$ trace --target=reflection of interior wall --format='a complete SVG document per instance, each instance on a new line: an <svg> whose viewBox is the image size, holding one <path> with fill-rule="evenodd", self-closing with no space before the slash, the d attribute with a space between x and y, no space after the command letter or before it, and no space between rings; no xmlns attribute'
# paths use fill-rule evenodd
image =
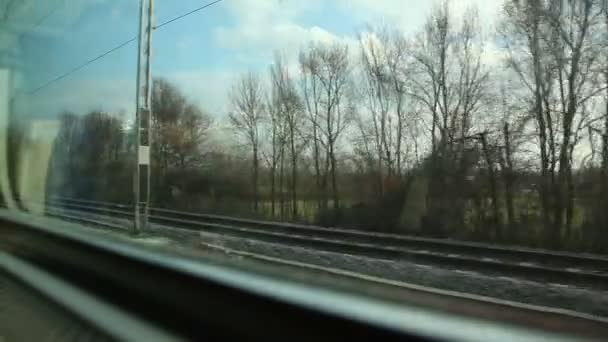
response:
<svg viewBox="0 0 608 342"><path fill-rule="evenodd" d="M11 184L9 180L9 175L8 154L9 120L11 116L11 99L14 94L14 82L19 58L18 49L19 35L27 30L28 24L28 18L31 11L31 1L23 1L9 0L0 10L0 195L3 199L6 206L10 209L15 209L16 205L12 195Z"/></svg>
<svg viewBox="0 0 608 342"><path fill-rule="evenodd" d="M15 209L15 203L12 197L12 193L8 176L8 160L7 156L8 146L8 131L10 103L9 99L11 87L11 69L0 67L0 194L4 200L4 202L9 209Z"/></svg>
<svg viewBox="0 0 608 342"><path fill-rule="evenodd" d="M8 151L9 135L9 127L15 123L8 120L15 120L14 105L14 100L17 95L24 95L17 89L23 66L22 52L20 48L21 38L28 34L51 34L52 30L48 30L44 21L54 12L62 8L71 8L75 6L65 6L65 0L36 1L32 0L0 0L0 67L0 193L6 206L10 209L17 209L9 177L9 169L17 167L17 178L15 182L19 196L33 200L44 200L46 189L48 166L53 141L58 132L58 124L50 121L31 121L23 116L19 116L22 126L27 129L25 140L16 153L18 165L9 165ZM41 208L34 208L31 204L24 203L25 208L33 212L40 212ZM83 0L74 1L78 8L82 7ZM28 104L32 99L26 95L22 100Z"/></svg>
<svg viewBox="0 0 608 342"><path fill-rule="evenodd" d="M18 192L23 200L23 207L32 213L44 215L44 207L39 204L45 202L46 190L46 186L48 178L49 163L52 151L54 141L59 131L59 122L56 120L40 120L31 122L25 139L18 152L19 157L18 180Z"/></svg>

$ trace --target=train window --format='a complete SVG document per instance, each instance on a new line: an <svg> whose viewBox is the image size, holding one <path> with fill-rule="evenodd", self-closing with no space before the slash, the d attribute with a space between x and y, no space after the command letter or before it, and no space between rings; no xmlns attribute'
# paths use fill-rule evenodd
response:
<svg viewBox="0 0 608 342"><path fill-rule="evenodd" d="M446 296L509 308L549 320L572 319L606 323L608 309L608 2L597 0L566 1L532 0L441 0L433 1L393 0L230 0L134 1L0 0L0 204L4 211L74 223L145 242L146 248L165 249L248 269L399 301L429 305L432 296ZM466 313L503 319L510 315L495 309L487 311L468 309ZM540 318L535 324L556 328ZM415 290L426 294L413 299Z"/></svg>

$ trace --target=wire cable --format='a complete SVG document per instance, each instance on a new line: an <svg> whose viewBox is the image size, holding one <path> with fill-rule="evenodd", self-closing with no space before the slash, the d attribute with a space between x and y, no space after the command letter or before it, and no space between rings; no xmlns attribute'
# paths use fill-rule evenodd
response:
<svg viewBox="0 0 608 342"><path fill-rule="evenodd" d="M99 55L60 75L33 89L28 92L29 95L32 95L56 82L61 80L80 70L97 61L112 53L137 40L137 36L130 39ZM153 30L155 30L202 10L223 1L224 0L216 0L206 4L193 10L166 21L160 24L153 27Z"/></svg>
<svg viewBox="0 0 608 342"><path fill-rule="evenodd" d="M160 28L166 25L183 18L199 11L209 7L222 1L224 0L217 0L212 2L211 2L204 5L191 11L164 22L160 24L153 27L155 30Z"/></svg>
<svg viewBox="0 0 608 342"><path fill-rule="evenodd" d="M31 95L52 84L65 78L74 73L99 60L117 50L123 47L136 40L137 36L130 39L103 53L68 71L63 74L48 81L42 85L30 91L29 94Z"/></svg>
<svg viewBox="0 0 608 342"><path fill-rule="evenodd" d="M59 10L59 8L63 6L63 2L61 6L58 6L60 5L54 7L44 16L39 19L36 23L33 28L35 28L41 25L50 17L57 11Z"/></svg>

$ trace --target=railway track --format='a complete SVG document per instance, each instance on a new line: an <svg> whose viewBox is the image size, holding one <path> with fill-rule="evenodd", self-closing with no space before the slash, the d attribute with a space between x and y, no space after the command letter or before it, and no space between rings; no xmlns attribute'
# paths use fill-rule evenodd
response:
<svg viewBox="0 0 608 342"><path fill-rule="evenodd" d="M355 272L330 267L278 258L248 251L230 248L226 246L203 242L203 246L231 255L256 260L281 266L291 266L297 269L305 269L310 271L339 277L351 282L365 284L365 289L375 285L379 286L379 292L371 291L376 296L388 298L392 301L399 301L405 298L405 303L415 303L426 306L442 303L437 307L443 311L465 310L457 313L479 318L491 318L532 327L542 326L548 330L570 332L577 329L577 334L585 335L589 333L604 338L608 332L608 318L592 315L570 310L529 304L466 293L445 290L377 277ZM432 303L428 302L428 298L433 298ZM566 323L567 327L558 325ZM332 280L330 284L335 284Z"/></svg>
<svg viewBox="0 0 608 342"><path fill-rule="evenodd" d="M342 229L263 221L214 215L198 214L150 207L150 222L157 228L182 230L191 233L208 232L280 244L285 244L327 251L351 254L380 259L402 260L463 270L470 270L490 274L516 277L544 282L550 282L608 290L608 258L603 256L555 252L522 248L512 248L465 242L377 233L372 233ZM124 227L124 220L132 220L132 209L130 205L68 199L54 199L46 203L46 208L49 215L74 221L113 228ZM83 215L97 215L87 217Z"/></svg>
<svg viewBox="0 0 608 342"><path fill-rule="evenodd" d="M343 291L359 292L375 296L391 302L423 307L481 320L492 320L523 327L567 334L582 339L587 338L600 340L608 336L608 319L602 316L580 312L576 310L537 305L460 292L457 292L403 282L329 266L260 254L243 249L230 247L203 239L201 243L206 248L230 255L254 260L270 265L283 276L293 275L298 274L297 270L304 270L319 274L314 283ZM127 231L131 215L129 206L122 206L109 203L73 203L69 205L62 203L46 203L46 208L49 215L83 224ZM208 231L206 226L223 225L216 223L198 223L204 226L197 228L183 226L172 220L172 230L184 234L194 234L199 237L201 232ZM152 227L161 231L165 229L155 218ZM294 272L284 271L292 268ZM225 230L224 235L230 234ZM168 222L171 218L165 217Z"/></svg>

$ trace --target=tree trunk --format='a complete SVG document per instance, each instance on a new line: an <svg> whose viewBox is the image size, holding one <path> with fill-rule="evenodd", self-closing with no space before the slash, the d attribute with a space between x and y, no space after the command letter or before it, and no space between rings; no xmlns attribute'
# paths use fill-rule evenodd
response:
<svg viewBox="0 0 608 342"><path fill-rule="evenodd" d="M495 238L500 241L502 237L502 233L500 215L500 211L498 203L497 188L497 182L493 162L490 151L488 146L486 134L484 132L481 136L482 147L484 152L485 159L488 169L488 173L490 193L492 204L493 213L492 214L492 223L494 224L495 234Z"/></svg>
<svg viewBox="0 0 608 342"><path fill-rule="evenodd" d="M599 213L599 223L602 228L600 233L603 238L608 237L608 98L607 100L607 111L603 136L602 157L602 166L600 176L601 177L600 184L600 195L599 206L600 204Z"/></svg>
<svg viewBox="0 0 608 342"><path fill-rule="evenodd" d="M281 219L285 219L285 207L284 186L283 188L284 180L284 148L282 145L280 149L279 164L279 191L280 211L280 215Z"/></svg>
<svg viewBox="0 0 608 342"><path fill-rule="evenodd" d="M398 122L396 142L396 158L397 168L396 166L397 172L396 170L400 183L403 175L402 168L402 147L403 125L404 125L402 115L403 115L401 107L401 99L399 98L397 106L398 106L397 110Z"/></svg>
<svg viewBox="0 0 608 342"><path fill-rule="evenodd" d="M563 123L562 143L560 148L559 159L559 166L557 182L555 189L555 195L554 199L555 203L554 210L554 224L555 234L553 244L554 242L554 247L559 247L562 231L565 227L567 233L568 228L564 221L564 219L568 220L567 206L571 196L568 183L571 178L570 152L571 148L570 143L572 134L571 131L571 124L574 113L572 110L571 114L566 113Z"/></svg>
<svg viewBox="0 0 608 342"><path fill-rule="evenodd" d="M270 193L271 201L271 215L274 220L276 212L275 206L276 200L276 186L275 188L276 180L277 155L276 140L276 126L274 122L272 124L272 145L271 168L270 172L271 190L271 195Z"/></svg>
<svg viewBox="0 0 608 342"><path fill-rule="evenodd" d="M601 178L600 185L601 183L600 194L600 215L599 223L601 228L600 235L604 242L608 236L608 66L604 71L605 84L606 88L605 106L604 129L602 137L602 156L601 172L600 174ZM604 11L606 28L608 28L608 1L604 3ZM606 250L606 247L602 246L602 250Z"/></svg>
<svg viewBox="0 0 608 342"><path fill-rule="evenodd" d="M336 164L337 164L335 155L334 146L334 142L330 141L329 145L330 151L331 166L331 170L333 197L333 207L335 211L336 216L340 207L338 190L337 179L336 168L337 168Z"/></svg>
<svg viewBox="0 0 608 342"><path fill-rule="evenodd" d="M290 149L291 147L291 162L292 172L291 176L292 180L291 184L292 190L291 188L292 210L292 219L296 219L298 215L297 208L297 157L295 145L295 140L294 135L295 133L293 127L291 130Z"/></svg>
<svg viewBox="0 0 608 342"><path fill-rule="evenodd" d="M273 159L272 166L270 171L271 185L271 192L270 196L271 204L271 216L274 220L276 209L275 211L276 195L276 191L275 186L276 180L276 164Z"/></svg>
<svg viewBox="0 0 608 342"><path fill-rule="evenodd" d="M258 177L258 173L259 165L257 145L256 143L253 143L253 180L252 178L253 186L254 207L254 211L257 215L258 211Z"/></svg>
<svg viewBox="0 0 608 342"><path fill-rule="evenodd" d="M540 88L540 75L537 75L537 83L535 92L536 100L536 119L539 126L540 151L541 155L541 176L540 185L538 190L541 201L541 207L543 222L543 229L545 233L545 236L550 237L553 233L553 228L551 224L550 212L551 212L549 188L550 181L549 166L549 156L547 150L547 130L542 106L542 102Z"/></svg>
<svg viewBox="0 0 608 342"><path fill-rule="evenodd" d="M601 237L608 237L608 89L607 87L606 106L606 110L604 122L604 130L602 138L602 161L600 187L600 219L599 225L600 224L602 228ZM608 81L608 72L606 76Z"/></svg>
<svg viewBox="0 0 608 342"><path fill-rule="evenodd" d="M514 224L515 218L513 192L513 175L512 152L511 140L509 128L509 124L505 123L503 127L504 140L505 146L505 167L503 173L504 182L505 186L505 198L507 213L507 225L510 230L514 229Z"/></svg>
<svg viewBox="0 0 608 342"><path fill-rule="evenodd" d="M435 195L436 179L435 174L438 161L437 149L436 132L438 120L437 110L438 94L434 94L434 102L432 110L432 117L431 140L431 153L430 160L431 182L429 185L430 192L429 190L425 199L427 208L432 208L436 205L435 200L436 196Z"/></svg>
<svg viewBox="0 0 608 342"><path fill-rule="evenodd" d="M316 126L316 123L313 123L313 153L315 173L315 178L317 194L316 193L317 199L317 205L319 210L323 208L322 185L322 178L320 166L320 150L319 145L318 134Z"/></svg>
<svg viewBox="0 0 608 342"><path fill-rule="evenodd" d="M569 154L570 154L569 165L567 172L567 177L566 181L567 185L566 189L566 209L565 236L565 240L570 241L571 234L572 230L573 217L574 213L574 191L575 193L572 171L572 154L574 146L571 146Z"/></svg>
<svg viewBox="0 0 608 342"><path fill-rule="evenodd" d="M331 156L330 149L326 147L325 156L325 161L324 172L322 177L323 197L323 209L325 210L329 209L329 199L330 193L329 195L328 177L330 176Z"/></svg>

